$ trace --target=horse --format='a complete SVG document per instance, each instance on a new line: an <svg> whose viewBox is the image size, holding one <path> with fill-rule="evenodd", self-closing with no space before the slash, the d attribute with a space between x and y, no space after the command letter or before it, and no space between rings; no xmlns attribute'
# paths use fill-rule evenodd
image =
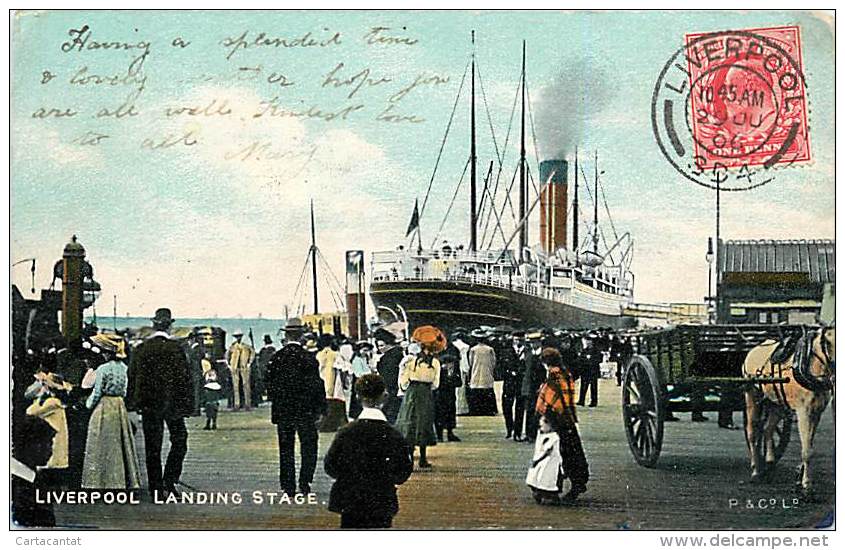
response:
<svg viewBox="0 0 845 550"><path fill-rule="evenodd" d="M813 330L807 330L799 340L794 351L783 357L773 356L780 342L773 340L767 340L749 351L743 366L743 375L748 378L771 377L788 379L784 382L751 385L745 392L746 410L746 436L750 457L752 482L761 482L764 471L770 470L776 461L773 439L773 433L782 415L789 414L790 409L796 413L801 445L801 461L798 484L806 497L811 495L810 461L815 433L821 417L829 402L833 398L835 410L835 328L823 326ZM766 470L760 468L760 450L761 436L766 465Z"/></svg>

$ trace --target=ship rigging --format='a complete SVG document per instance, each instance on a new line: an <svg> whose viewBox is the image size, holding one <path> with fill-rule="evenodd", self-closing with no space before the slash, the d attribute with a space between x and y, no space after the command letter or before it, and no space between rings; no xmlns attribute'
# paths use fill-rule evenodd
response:
<svg viewBox="0 0 845 550"><path fill-rule="evenodd" d="M324 322L330 322L332 327L330 331L336 334L342 332L345 319L344 289L338 278L332 270L317 244L314 204L311 199L310 208L310 230L311 242L296 286L293 295L293 316L321 333L329 328L323 326ZM324 284L324 288L328 289L335 311L331 313L321 313L320 308L318 275L322 274ZM285 318L286 322L290 321L291 309L285 305ZM307 312L310 297L311 313Z"/></svg>
<svg viewBox="0 0 845 550"><path fill-rule="evenodd" d="M526 44L522 44L522 68L502 149L497 142L482 75L477 64L473 32L473 48L462 78L421 207L415 206L405 245L394 251L373 253L371 295L379 310L404 312L412 325L432 323L446 328L472 324L576 327L611 326L616 327L633 325L633 319L623 315L624 306L632 301L633 279L630 269L634 246L629 232L619 236L613 224L595 156L592 192L582 165L575 153L574 196L570 207L567 200L569 163L565 160L540 160L526 75ZM431 199L433 186L463 92L469 75L469 154L443 219L429 249L422 249L421 222ZM437 244L469 171L469 249ZM495 156L490 162L479 194L477 186L476 92L477 87L483 101ZM517 104L520 104L519 161L508 186L501 183ZM593 206L593 215L583 242L579 242L579 225L582 218L578 199L579 171ZM599 222L599 200L603 201L615 240L610 244ZM539 205L539 243L529 247L529 221ZM526 155L526 131L530 124L538 179ZM515 227L508 237L502 224L508 209ZM515 210L511 197L513 187L518 184L518 204ZM570 214L572 221L572 240L568 236ZM493 248L497 239L501 240L502 248ZM517 240L516 252L510 247ZM415 236L419 246L413 248Z"/></svg>

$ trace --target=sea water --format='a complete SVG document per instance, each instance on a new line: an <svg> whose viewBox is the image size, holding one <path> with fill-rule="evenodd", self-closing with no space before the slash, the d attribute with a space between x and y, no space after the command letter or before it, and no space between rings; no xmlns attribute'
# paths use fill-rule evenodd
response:
<svg viewBox="0 0 845 550"><path fill-rule="evenodd" d="M256 318L175 318L173 327L188 327L205 326L218 327L226 331L226 347L233 341L232 335L235 330L241 330L244 334L244 341L249 342L248 338L249 330L252 329L256 347L262 346L265 333L270 335L274 342L279 342L282 336L280 330L285 324L284 319ZM102 330L122 330L128 328L137 328L151 325L151 318L141 317L117 317L97 316L96 325ZM89 323L93 321L93 317L88 317L84 320Z"/></svg>

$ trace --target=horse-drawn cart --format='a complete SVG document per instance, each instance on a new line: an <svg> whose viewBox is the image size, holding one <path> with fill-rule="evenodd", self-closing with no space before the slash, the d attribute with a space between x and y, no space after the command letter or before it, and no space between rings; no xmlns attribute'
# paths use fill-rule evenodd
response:
<svg viewBox="0 0 845 550"><path fill-rule="evenodd" d="M676 413L717 411L730 413L746 409L743 391L754 385L787 382L786 378L763 376L749 378L743 376L743 362L751 349L769 339L779 341L789 334L800 331L802 327L769 325L679 325L671 328L640 333L633 338L635 353L626 365L622 390L623 420L630 449L636 461L642 466L653 467L659 458L663 441L665 421ZM792 420L792 414L781 414L773 434L776 461L783 455L789 442Z"/></svg>

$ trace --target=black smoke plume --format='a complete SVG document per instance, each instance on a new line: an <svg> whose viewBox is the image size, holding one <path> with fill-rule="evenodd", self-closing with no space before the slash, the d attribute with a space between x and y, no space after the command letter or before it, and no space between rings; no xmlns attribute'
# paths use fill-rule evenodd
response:
<svg viewBox="0 0 845 550"><path fill-rule="evenodd" d="M598 114L606 108L613 93L608 71L597 63L596 58L584 58L566 60L560 63L561 70L555 77L553 82L540 88L535 104L535 123L537 134L537 144L541 159L565 158L573 153L575 148L587 136L588 132L595 131L594 122Z"/></svg>

